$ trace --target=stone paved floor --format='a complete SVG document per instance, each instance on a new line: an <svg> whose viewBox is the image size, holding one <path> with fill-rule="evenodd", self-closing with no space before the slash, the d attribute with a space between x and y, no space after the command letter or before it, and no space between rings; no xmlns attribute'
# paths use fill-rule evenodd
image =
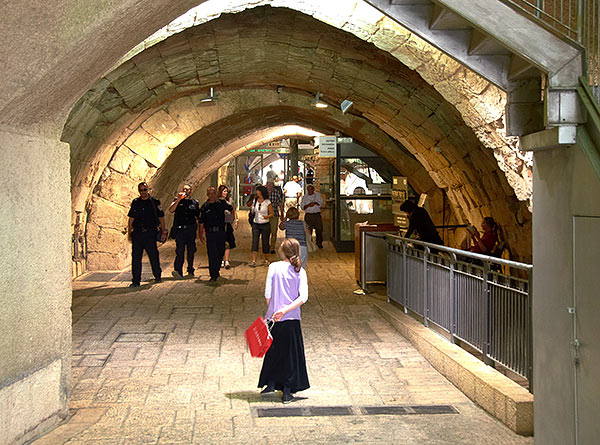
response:
<svg viewBox="0 0 600 445"><path fill-rule="evenodd" d="M337 254L330 245L309 257L309 300L302 310L307 362L311 387L285 408L324 406L351 406L353 416L257 417L256 408L281 407L280 394L260 397L256 386L262 360L249 357L242 332L265 310L263 293L266 267L250 268L246 263L249 256L248 232L238 234L241 247L233 251L234 268L222 272L223 277L217 285L209 285L205 249L199 249L199 280L174 281L171 277L174 244L166 243L161 250L164 283L154 285L147 283L136 289L128 289L130 273L92 273L73 282L73 389L70 408L72 417L34 444L196 444L347 443L509 444L534 443L532 438L521 438L477 407L426 362L417 351L370 307L373 302L384 300L384 293L356 296L352 254ZM391 405L453 405L459 414L391 415L363 415L359 407Z"/></svg>

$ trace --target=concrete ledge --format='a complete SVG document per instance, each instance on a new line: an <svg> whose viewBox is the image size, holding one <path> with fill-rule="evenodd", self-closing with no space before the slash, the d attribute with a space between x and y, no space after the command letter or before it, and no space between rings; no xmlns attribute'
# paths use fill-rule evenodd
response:
<svg viewBox="0 0 600 445"><path fill-rule="evenodd" d="M61 382L62 360L56 360L48 366L10 385L0 389L0 444L21 444L51 429L67 416L68 410L61 395Z"/></svg>
<svg viewBox="0 0 600 445"><path fill-rule="evenodd" d="M518 434L526 436L533 436L533 395L524 388L485 364L462 349L444 339L434 332L407 315L400 309L390 304L382 303L375 303L376 310L389 322L443 375L474 402Z"/></svg>

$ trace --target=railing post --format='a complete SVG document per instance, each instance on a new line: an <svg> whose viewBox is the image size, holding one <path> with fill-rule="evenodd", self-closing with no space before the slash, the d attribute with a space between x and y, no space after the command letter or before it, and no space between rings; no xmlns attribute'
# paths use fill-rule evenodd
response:
<svg viewBox="0 0 600 445"><path fill-rule="evenodd" d="M402 242L402 298L404 309L405 314L408 314L407 303L408 305L407 277L407 254L406 252L407 246L405 242Z"/></svg>
<svg viewBox="0 0 600 445"><path fill-rule="evenodd" d="M528 312L527 316L528 320L528 356L527 360L528 372L527 378L529 383L529 392L533 394L533 384L534 380L533 367L533 320L532 314L533 300L533 268L528 269Z"/></svg>
<svg viewBox="0 0 600 445"><path fill-rule="evenodd" d="M491 318L492 314L491 307L491 294L489 282L490 265L488 261L483 261L484 286L483 295L485 311L483 315L483 328L484 330L482 338L483 342L482 346L483 360L487 365L494 366L494 361L489 356L490 352L491 332L491 325L492 327Z"/></svg>
<svg viewBox="0 0 600 445"><path fill-rule="evenodd" d="M428 258L430 251L429 247L425 246L423 253L423 265L424 269L423 274L424 307L423 315L424 319L424 324L427 328L429 326L429 322L428 322L430 310L429 303L429 297L428 274L429 270L428 265Z"/></svg>
<svg viewBox="0 0 600 445"><path fill-rule="evenodd" d="M450 339L453 344L456 342L455 340L457 317L456 288L455 277L455 265L457 261L457 257L453 252L450 255L449 275L450 297L450 310L451 314L450 327Z"/></svg>

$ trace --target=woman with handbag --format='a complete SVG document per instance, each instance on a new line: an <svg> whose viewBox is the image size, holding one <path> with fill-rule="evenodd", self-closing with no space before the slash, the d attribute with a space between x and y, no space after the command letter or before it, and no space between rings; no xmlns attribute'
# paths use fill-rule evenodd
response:
<svg viewBox="0 0 600 445"><path fill-rule="evenodd" d="M301 315L300 306L308 300L308 288L306 272L301 266L299 257L300 246L297 240L293 238L286 238L278 249L282 261L272 263L269 267L265 289L265 296L267 304L267 312L265 318L275 322L271 330L273 342L265 355L259 379L258 387L265 387L260 394L270 393L280 389L283 393L282 400L285 405L293 400L292 394L310 388L307 372L302 333L300 323Z"/></svg>
<svg viewBox="0 0 600 445"><path fill-rule="evenodd" d="M307 228L304 222L299 219L299 213L298 209L294 207L290 207L287 211L285 217L282 213L279 228L279 229L285 231L286 239L293 238L297 240L300 246L299 254L301 262L303 268L306 268L308 254L307 241Z"/></svg>
<svg viewBox="0 0 600 445"><path fill-rule="evenodd" d="M256 189L256 197L251 211L254 215L252 226L252 261L250 265L253 267L256 266L256 262L259 245L259 237L262 237L262 251L265 265L269 265L269 256L270 248L269 244L270 238L270 220L274 215L273 206L268 198L268 192L265 186L259 185Z"/></svg>

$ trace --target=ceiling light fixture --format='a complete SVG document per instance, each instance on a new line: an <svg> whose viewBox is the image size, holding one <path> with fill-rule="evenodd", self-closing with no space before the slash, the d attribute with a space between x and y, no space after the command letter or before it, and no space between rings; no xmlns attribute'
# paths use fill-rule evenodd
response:
<svg viewBox="0 0 600 445"><path fill-rule="evenodd" d="M327 104L320 99L320 92L317 92L314 99L312 103L312 105L318 108L327 108L328 106L328 104Z"/></svg>
<svg viewBox="0 0 600 445"><path fill-rule="evenodd" d="M342 113L345 113L353 104L353 102L349 100L345 100L341 102L340 106Z"/></svg>
<svg viewBox="0 0 600 445"><path fill-rule="evenodd" d="M211 102L216 100L218 96L215 93L214 95L214 90L211 86L209 95L203 98L200 102L206 103L207 102Z"/></svg>

